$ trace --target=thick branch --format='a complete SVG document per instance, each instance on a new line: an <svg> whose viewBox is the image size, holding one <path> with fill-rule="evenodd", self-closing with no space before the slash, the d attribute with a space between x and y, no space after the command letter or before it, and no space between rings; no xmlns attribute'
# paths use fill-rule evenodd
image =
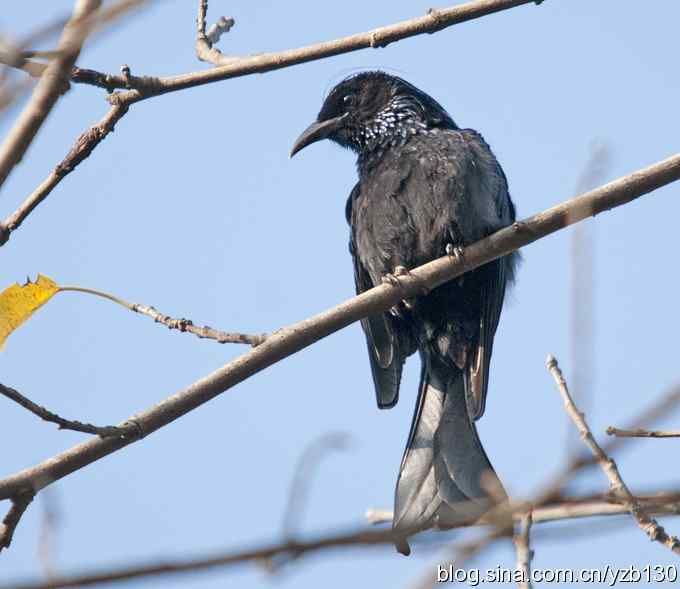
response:
<svg viewBox="0 0 680 589"><path fill-rule="evenodd" d="M546 364L548 369L553 376L564 403L565 409L577 428L583 441L592 453L610 482L611 491L622 500L640 528L646 533L651 540L658 542L670 549L674 553L680 555L680 543L676 537L668 535L660 524L649 515L626 485L621 476L615 461L608 456L594 438L583 414L578 411L569 392L566 382L556 360L553 356L548 356Z"/></svg>
<svg viewBox="0 0 680 589"><path fill-rule="evenodd" d="M2 185L15 165L19 163L40 128L59 98L60 93L79 54L87 33L84 29L82 22L89 14L99 8L102 0L76 0L73 15L64 28L58 47L57 56L50 62L35 88L31 98L0 148L0 186Z"/></svg>
<svg viewBox="0 0 680 589"><path fill-rule="evenodd" d="M410 271L410 275L401 277L398 286L383 284L322 313L273 333L260 345L163 401L131 418L140 427L140 434L147 435L168 424L253 375L364 317L388 309L404 299L418 295L424 286L431 289L466 272L592 215L626 203L680 177L680 154L615 181L512 225L466 248L463 255L457 258L445 256ZM8 498L24 490L38 490L99 459L133 442L132 438L96 438L88 441L52 458L0 481L0 499Z"/></svg>

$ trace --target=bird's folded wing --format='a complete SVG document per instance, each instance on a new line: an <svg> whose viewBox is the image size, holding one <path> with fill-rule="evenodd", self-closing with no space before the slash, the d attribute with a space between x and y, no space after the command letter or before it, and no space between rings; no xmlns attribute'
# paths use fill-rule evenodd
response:
<svg viewBox="0 0 680 589"><path fill-rule="evenodd" d="M481 296L482 302L482 314L480 319L479 334L477 347L468 367L468 397L470 416L473 421L479 419L484 413L488 386L489 370L494 337L500 318L506 287L506 265L505 260L501 259L492 262L480 270L488 273L489 279L484 281Z"/></svg>
<svg viewBox="0 0 680 589"><path fill-rule="evenodd" d="M394 406L398 400L399 388L404 360L404 354L400 351L399 339L393 328L390 317L385 313L379 313L365 318L361 322L366 338L372 374L376 392L377 403L380 408L388 408ZM353 260L356 291L358 295L375 286L369 274L357 257L353 234L350 236L350 251ZM351 226L352 204L359 193L359 185L357 184L350 195L347 203L346 216Z"/></svg>

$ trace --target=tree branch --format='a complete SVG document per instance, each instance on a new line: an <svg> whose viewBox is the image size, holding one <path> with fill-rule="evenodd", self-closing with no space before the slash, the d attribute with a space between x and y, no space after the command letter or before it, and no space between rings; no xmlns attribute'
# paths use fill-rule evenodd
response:
<svg viewBox="0 0 680 589"><path fill-rule="evenodd" d="M515 537L515 542L517 557L517 569L522 572L522 580L519 584L519 589L532 589L531 576L531 562L533 558L533 551L530 547L530 530L533 523L531 509L527 513L521 516L520 531Z"/></svg>
<svg viewBox="0 0 680 589"><path fill-rule="evenodd" d="M140 88L153 85L156 78L150 77L125 77L121 75L115 75L102 72L95 70L74 66L71 70L68 80L74 83L94 86L104 89L110 94L117 89L125 89ZM48 64L28 59L22 60L20 64L13 64L7 61L0 54L0 63L14 67L23 71L33 78L40 78L48 67Z"/></svg>
<svg viewBox="0 0 680 589"><path fill-rule="evenodd" d="M102 437L123 436L130 433L133 428L128 425L127 427L103 426L98 426L78 421L68 420L35 403L14 389L6 386L0 383L0 394L15 402L32 413L45 421L57 424L61 430L62 429L91 434L98 435Z"/></svg>
<svg viewBox="0 0 680 589"><path fill-rule="evenodd" d="M573 458L567 465L538 496L537 504L545 503L546 501L559 499L564 487L580 470L598 464L593 456L581 455ZM636 428L649 426L675 409L680 401L680 386L672 389L657 402L631 421L631 428ZM621 445L622 439L614 438L606 443L603 448L605 452L609 454Z"/></svg>
<svg viewBox="0 0 680 589"><path fill-rule="evenodd" d="M11 544L14 532L21 518L34 497L34 493L27 491L10 498L11 502L10 508L2 523L2 528L0 528L0 551L5 548L8 548Z"/></svg>
<svg viewBox="0 0 680 589"><path fill-rule="evenodd" d="M424 16L414 18L365 32L300 48L236 58L226 65L206 70L167 77L157 78L157 86L152 89L142 89L113 94L108 99L113 104L131 104L155 96L232 78L271 71L363 49L384 47L391 43L422 34L438 32L448 27L498 12L526 4L534 3L534 0L475 0L464 4L442 9L432 9Z"/></svg>
<svg viewBox="0 0 680 589"><path fill-rule="evenodd" d="M620 438L676 438L680 437L680 431L653 431L642 429L635 429L631 430L625 429L620 429L610 426L605 430L608 435Z"/></svg>
<svg viewBox="0 0 680 589"><path fill-rule="evenodd" d="M0 186L4 183L14 166L19 163L40 128L56 103L63 87L68 80L68 73L74 65L89 30L82 25L87 16L99 8L102 0L76 0L72 16L65 26L59 43L57 56L50 62L35 88L31 98L0 148Z"/></svg>
<svg viewBox="0 0 680 589"><path fill-rule="evenodd" d="M66 23L61 20L52 23L33 34L27 39L17 44L10 44L6 50L0 50L0 64L23 71L33 78L40 78L48 67L48 63L29 59L35 57L49 59L53 59L61 55L60 51L27 51L23 49L28 45L37 42L43 37L52 33L57 27L60 31ZM69 76L62 86L62 91L68 90L68 81L105 88L109 93L116 89L129 89L153 85L155 78L136 78L128 79L123 76L113 75L73 66L70 72L65 71L64 74ZM105 26L119 19L127 13L149 0L119 0L118 2L91 13L79 20L81 31L87 31L88 36Z"/></svg>
<svg viewBox="0 0 680 589"><path fill-rule="evenodd" d="M680 543L676 537L668 535L662 526L645 511L638 500L632 494L622 478L615 461L608 456L594 438L583 414L578 411L569 392L566 382L555 358L549 354L546 364L555 381L564 403L565 409L577 428L584 442L600 465L603 471L609 480L611 491L623 501L628 510L639 526L647 535L652 540L660 543L676 554L680 556Z"/></svg>
<svg viewBox="0 0 680 589"><path fill-rule="evenodd" d="M191 385L128 420L138 425L138 436L121 438L91 439L30 468L0 480L0 499L6 499L26 490L36 491L114 452L170 423L253 375L364 317L389 309L403 299L415 296L425 287L432 289L466 272L592 215L622 205L680 177L680 154L586 193L503 229L465 248L464 255L457 257L445 256L411 270L410 275L401 277L398 285L383 284L315 316L275 332L260 345Z"/></svg>
<svg viewBox="0 0 680 589"><path fill-rule="evenodd" d="M18 209L0 224L0 246L4 245L8 240L12 232L16 230L31 213L52 191L63 178L69 174L84 160L90 155L95 148L109 133L113 132L116 123L126 114L128 107L124 106L113 106L101 120L91 127L78 138L75 144L64 158L47 177L19 207Z"/></svg>
<svg viewBox="0 0 680 589"><path fill-rule="evenodd" d="M252 346L260 345L267 338L266 334L257 335L220 331L208 326L198 327L191 320L184 318L173 318L158 311L152 306L143 305L136 303L130 303L118 297L100 290L75 286L59 286L59 292L81 292L91 294L109 300L122 306L133 312L150 317L157 323L164 325L169 329L193 334L202 339L212 339L222 344L227 343L248 344Z"/></svg>
<svg viewBox="0 0 680 589"><path fill-rule="evenodd" d="M226 33L232 28L235 23L234 18L227 18L223 16L206 32L206 16L208 8L208 0L199 0L198 7L197 23L196 54L199 60L211 63L215 65L224 65L238 58L225 56L221 51L213 47L213 44L218 42L222 34Z"/></svg>
<svg viewBox="0 0 680 589"><path fill-rule="evenodd" d="M166 558L158 562L107 569L68 576L64 575L57 579L41 582L14 583L0 586L0 589L60 589L126 581L149 577L158 577L250 563L268 562L274 559L293 560L307 554L339 549L351 549L370 546L391 545L395 540L395 533L390 529L365 530L321 536L311 540L289 540L244 550L229 551L202 557L187 559ZM533 511L532 524L538 524L556 521L565 521L580 517L596 517L628 514L627 506L614 503L609 499L582 498L575 498L537 508ZM670 493L661 496L639 497L634 498L651 513L679 515L680 509L680 493ZM456 565L460 567L462 558L469 558L488 543L506 535L508 530L495 528L482 538L456 547L457 554ZM520 504L513 511L515 521L521 521L526 514L527 505ZM470 527L475 521L458 523L454 528Z"/></svg>
<svg viewBox="0 0 680 589"><path fill-rule="evenodd" d="M558 521L604 516L620 515L629 513L628 507L619 499L609 494L598 494L594 495L575 497L563 497L558 500L540 504L535 501L514 502L510 504L513 520L517 523L521 523L523 517L530 508L532 512L532 524L540 524ZM637 496L638 501L645 510L656 515L680 515L680 492L671 492L653 493ZM373 525L392 524L393 511L369 509L366 513L367 522ZM444 527L440 529L454 529L458 527L470 527L476 523L484 525L494 523L484 516L476 520L465 520L458 522L453 527Z"/></svg>

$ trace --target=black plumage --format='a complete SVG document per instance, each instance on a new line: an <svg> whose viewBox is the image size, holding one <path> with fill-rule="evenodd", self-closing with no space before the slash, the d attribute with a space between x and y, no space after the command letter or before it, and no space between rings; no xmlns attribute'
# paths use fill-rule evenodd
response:
<svg viewBox="0 0 680 589"><path fill-rule="evenodd" d="M360 293L413 268L476 241L514 221L515 213L502 168L479 133L469 129L460 129L436 101L406 81L382 72L364 72L344 80L330 92L315 122L300 136L290 155L317 140L328 138L357 152L359 180L347 201L346 216L351 229L350 250L353 258L356 290ZM418 350L423 363L418 402L397 482L393 526L398 530L450 524L457 519L477 514L488 505L490 487L504 493L476 433L475 421L484 413L492 348L507 285L513 280L516 258L514 254L488 264L386 312L362 320L379 408L389 408L397 402L404 360ZM408 543L398 544L399 551L409 553Z"/></svg>

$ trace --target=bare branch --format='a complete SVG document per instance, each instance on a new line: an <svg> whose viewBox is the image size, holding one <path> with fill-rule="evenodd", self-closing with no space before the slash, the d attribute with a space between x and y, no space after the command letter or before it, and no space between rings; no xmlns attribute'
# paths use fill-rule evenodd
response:
<svg viewBox="0 0 680 589"><path fill-rule="evenodd" d="M266 53L234 60L227 65L205 71L164 78L127 76L115 76L91 70L73 68L71 76L73 81L91 84L110 90L117 87L134 89L126 92L112 94L108 101L114 106L104 119L81 136L79 142L96 129L102 130L97 140L92 137L84 142L83 149L84 155L76 164L86 158L126 112L129 105L151 97L222 80L269 71L370 47L381 47L393 42L424 33L433 33L450 26L521 5L530 3L534 0L478 0L446 9L432 10L425 16L412 19L364 33L301 48L274 53ZM58 166L26 200L13 215L0 224L0 247L7 242L12 231L16 229L34 209L74 167L65 167L66 173ZM205 27L205 10L201 12L204 2L199 0L199 15L197 28L200 36ZM211 43L219 36L215 30L205 33L206 42ZM133 4L140 0L126 0Z"/></svg>
<svg viewBox="0 0 680 589"><path fill-rule="evenodd" d="M39 58L52 60L63 55L62 51L40 51L24 50L25 47L54 32L58 26L59 32L65 25L65 21L59 20L44 27L18 44L9 44L4 48L0 48L0 64L23 71L33 78L40 78L50 64L32 60L29 58ZM104 73L93 70L74 67L70 70L69 78L63 81L62 91L68 90L68 80L75 83L91 85L103 88L110 92L117 88L124 89L141 88L153 85L155 78L133 78L127 81L124 77ZM91 13L79 20L80 33L83 38L93 34L119 19L149 0L119 0L118 2Z"/></svg>
<svg viewBox="0 0 680 589"><path fill-rule="evenodd" d="M191 320L183 318L173 318L157 311L154 307L128 302L123 299L100 290L75 286L59 286L59 292L79 292L91 294L109 300L122 306L133 312L148 316L158 323L165 325L169 329L193 334L202 339L212 339L222 344L227 343L248 344L252 346L256 346L264 342L267 337L267 334L255 335L222 331L206 326L201 327L195 326Z"/></svg>
<svg viewBox="0 0 680 589"><path fill-rule="evenodd" d="M673 431L653 431L642 429L632 429L634 430L620 429L610 426L606 430L607 435L623 438L676 438L680 437L680 431L677 430Z"/></svg>
<svg viewBox="0 0 680 589"><path fill-rule="evenodd" d="M31 213L52 191L61 180L70 173L85 159L91 154L94 149L107 135L113 131L116 124L126 113L128 109L126 106L113 106L107 113L104 118L91 127L78 138L75 144L64 158L24 202L20 205L18 209L0 224L0 246L7 242L12 232L16 230Z"/></svg>
<svg viewBox="0 0 680 589"><path fill-rule="evenodd" d="M521 517L520 531L515 535L515 542L517 557L517 569L522 573L522 580L518 585L520 589L532 589L531 576L531 562L533 558L533 551L530 547L530 531L532 524L532 513L530 509L528 512Z"/></svg>
<svg viewBox="0 0 680 589"><path fill-rule="evenodd" d="M611 516L629 513L628 507L619 499L608 494L604 495L600 494L591 496L571 497L564 497L557 501L552 501L540 505L535 502L516 502L509 504L515 523L521 523L523 517L530 508L532 512L532 524L541 524L551 522L603 516ZM672 492L657 493L637 496L637 500L645 510L656 515L680 515L680 493ZM391 524L393 514L391 510L367 510L367 520L371 525ZM440 529L454 529L460 527L468 527L477 524L488 524L493 522L484 516L476 520L463 520L457 523L452 527L444 527Z"/></svg>
<svg viewBox="0 0 680 589"><path fill-rule="evenodd" d="M594 438L586 422L583 414L578 411L568 390L566 382L555 358L549 355L545 364L555 380L558 389L562 397L566 410L580 433L582 439L600 465L603 471L609 480L612 492L623 500L626 506L638 525L648 536L651 540L661 543L675 553L680 555L680 543L676 537L668 535L663 528L657 521L650 517L630 491L620 475L615 461L608 456Z"/></svg>
<svg viewBox="0 0 680 589"><path fill-rule="evenodd" d="M365 32L300 48L236 58L226 65L205 70L168 77L157 78L157 87L148 90L142 89L114 94L108 98L112 104L132 104L151 97L188 88L232 78L275 70L363 49L384 47L391 43L418 35L435 33L453 25L472 20L501 11L527 4L534 3L534 0L476 0L467 3L441 9L432 9L425 15Z"/></svg>
<svg viewBox="0 0 680 589"><path fill-rule="evenodd" d="M74 83L94 86L105 89L110 93L117 89L126 89L150 87L155 83L155 78L151 77L132 77L126 78L120 75L115 75L75 66L71 69L69 81ZM47 64L37 61L25 59L18 67L33 78L40 78L48 66ZM0 54L0 63L7 65L13 65L4 61Z"/></svg>
<svg viewBox="0 0 680 589"><path fill-rule="evenodd" d="M11 544L14 532L21 518L34 497L34 493L30 491L25 491L10 498L11 506L7 514L2 522L2 528L0 528L0 551L5 548L8 548Z"/></svg>
<svg viewBox="0 0 680 589"><path fill-rule="evenodd" d="M676 155L507 227L465 248L465 255L457 258L445 256L414 269L396 285L382 284L322 313L273 333L260 345L191 385L130 419L138 426L139 436L147 435L163 427L253 375L364 317L388 309L404 299L415 296L425 287L432 289L462 274L589 216L624 204L680 177L680 155ZM83 467L132 443L136 438L126 436L122 438L91 439L37 465L0 480L0 499L9 498L24 490L37 491Z"/></svg>
<svg viewBox="0 0 680 589"><path fill-rule="evenodd" d="M206 16L208 8L208 0L199 0L198 5L196 46L196 54L199 60L211 63L215 65L224 65L233 61L239 58L224 56L221 51L213 47L213 44L217 43L222 35L226 33L232 28L235 23L234 18L227 18L223 16L206 32Z"/></svg>
<svg viewBox="0 0 680 589"><path fill-rule="evenodd" d="M14 389L0 384L0 394L15 402L35 415L48 422L57 424L61 430L62 429L97 435L103 437L120 436L124 436L130 433L131 427L98 426L78 421L68 420L58 415L35 403Z"/></svg>
<svg viewBox="0 0 680 589"><path fill-rule="evenodd" d="M308 541L286 541L246 550L231 551L194 559L181 559L167 558L158 562L68 576L64 575L51 581L30 583L16 583L0 586L0 589L59 589L114 582L147 577L156 577L236 565L251 562L257 563L268 562L276 558L294 559L306 554L337 549L353 549L362 547L394 544L395 534L391 529L383 530L367 530L322 536ZM532 523L536 524L580 517L595 517L628 514L627 506L611 503L617 499L608 499L587 497L582 499L576 498L538 508L533 513ZM636 498L650 513L679 515L680 511L680 492ZM480 550L497 539L507 536L508 530L495 528L479 539L456 546L456 566L461 566L462 560L470 558ZM514 520L519 521L526 515L527 505L519 503L514 509ZM470 527L476 521L458 522L455 528Z"/></svg>
<svg viewBox="0 0 680 589"><path fill-rule="evenodd" d="M20 162L24 154L58 99L63 86L68 80L68 75L78 56L88 31L83 28L82 20L100 7L101 0L76 0L72 17L65 26L58 47L58 55L47 67L35 88L31 98L3 143L0 147L0 187L16 164Z"/></svg>
<svg viewBox="0 0 680 589"><path fill-rule="evenodd" d="M554 479L539 496L537 503L543 503L548 500L558 499L564 487L577 473L583 469L598 464L593 456L577 456L570 461L561 473L557 475ZM631 421L630 429L649 426L665 416L676 408L680 400L680 386L672 389L657 402ZM603 448L606 453L610 453L621 445L622 439L614 438L606 443Z"/></svg>

